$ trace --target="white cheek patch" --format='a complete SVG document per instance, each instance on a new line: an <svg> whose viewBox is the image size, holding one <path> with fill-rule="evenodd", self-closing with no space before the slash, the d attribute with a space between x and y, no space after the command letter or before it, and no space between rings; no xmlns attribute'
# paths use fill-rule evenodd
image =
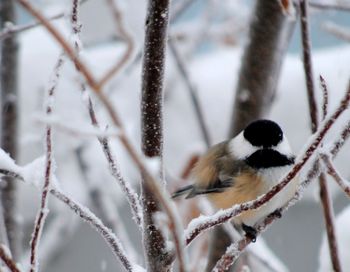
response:
<svg viewBox="0 0 350 272"><path fill-rule="evenodd" d="M293 154L287 138L284 135L283 138L281 142L275 147L273 149L284 155L285 155L289 157L293 156Z"/></svg>
<svg viewBox="0 0 350 272"><path fill-rule="evenodd" d="M262 147L258 147L254 146L247 141L244 137L242 132L234 138L230 140L228 146L229 146L229 150L233 157L237 159L241 159L241 160L245 159L249 156L255 152L260 149L262 149ZM289 157L293 156L289 143L286 137L284 135L282 140L277 146L272 148L272 149L277 151L280 153Z"/></svg>
<svg viewBox="0 0 350 272"><path fill-rule="evenodd" d="M228 145L229 145L229 150L233 157L237 159L241 159L243 160L256 151L260 149L259 148L252 145L244 138L243 133L244 132L239 133L235 138L231 139Z"/></svg>

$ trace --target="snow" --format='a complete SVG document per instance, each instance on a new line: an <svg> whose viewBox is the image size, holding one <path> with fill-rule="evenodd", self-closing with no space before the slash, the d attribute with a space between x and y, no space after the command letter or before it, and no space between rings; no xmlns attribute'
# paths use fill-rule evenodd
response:
<svg viewBox="0 0 350 272"><path fill-rule="evenodd" d="M14 161L10 156L9 154L4 151L4 150L0 148L0 169L2 169L14 172L14 173L18 173L20 168L18 167Z"/></svg>
<svg viewBox="0 0 350 272"><path fill-rule="evenodd" d="M335 224L337 236L338 250L338 254L339 252L341 266L343 271L347 271L350 266L350 253L349 249L350 241L350 231L349 233L350 225L350 206L347 206L336 218ZM333 271L331 261L329 255L329 251L327 239L326 235L324 232L320 250L319 259L319 267L318 272L324 272Z"/></svg>
<svg viewBox="0 0 350 272"><path fill-rule="evenodd" d="M84 100L81 96L80 85L80 76L76 75L74 66L68 62L63 68L57 91L55 115L47 119L40 117L43 93L60 51L59 46L40 28L27 32L21 36L20 66L20 81L21 121L20 128L21 142L19 163L26 166L20 167L4 152L0 150L0 167L17 172L37 187L42 187L45 164L45 157L38 157L43 153L42 136L44 124L52 124L55 131L55 158L58 167L56 173L62 182L62 187L82 203L86 202L88 190L76 156L76 152L80 147L86 164L86 173L94 186L100 186L105 194L119 206L125 201L121 191L115 183L108 170L108 166L97 140L93 136L117 136L118 130L112 126L106 131L95 130L90 125ZM238 49L222 48L220 50L203 54L188 62L188 68L191 80L197 86L199 98L204 111L204 117L214 143L221 141L226 139L231 116L235 86L242 52ZM167 60L164 105L164 163L166 170L175 176L179 174L192 154L203 152L205 147L186 88L179 76L169 56ZM270 113L265 117L271 118L281 124L295 152L301 149L310 134L303 69L300 56L288 55L282 69L276 97ZM139 105L141 84L140 80L141 68L130 65L123 74L109 81L104 90L113 103L125 125L128 137L135 146L139 148L140 136ZM314 52L313 56L316 78L320 73L325 77L329 91L329 111L333 110L346 87L349 73L350 45ZM84 61L94 72L99 79L115 62L125 50L125 46L118 43L111 42L105 44L85 49L83 53ZM118 166L124 178L136 189L140 179L139 174L119 141L111 137L111 148L118 160ZM23 212L25 222L33 218L33 197L26 188L21 188L20 198L24 208ZM344 177L350 177L350 169L348 165L349 143L336 160L336 165ZM142 12L131 24L132 33L136 33L136 48L142 39L144 14ZM107 114L92 94L102 128L109 123ZM159 160L145 162L152 172L159 170ZM138 0L131 0L125 12L131 16L134 7L140 4ZM58 21L54 23L69 37L69 30L64 23ZM341 122L335 126L327 140L332 140L341 126ZM84 27L98 27L106 21L102 20L94 22L95 26L87 26L83 21ZM134 266L136 272L144 271L144 268ZM198 223L206 217L200 217L191 223ZM239 99L248 99L244 93ZM94 5L94 1L88 1L87 5ZM321 96L320 88L317 97ZM191 232L191 224L187 231ZM78 37L71 37L74 41Z"/></svg>

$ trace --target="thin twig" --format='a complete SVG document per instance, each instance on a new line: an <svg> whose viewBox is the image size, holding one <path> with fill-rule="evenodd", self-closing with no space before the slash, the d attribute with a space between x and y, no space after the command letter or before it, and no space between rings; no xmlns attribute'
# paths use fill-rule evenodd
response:
<svg viewBox="0 0 350 272"><path fill-rule="evenodd" d="M5 250L3 245L0 245L0 258L5 265L6 263L6 265L11 272L20 272L20 270L17 266L17 265L13 259L7 254L6 250Z"/></svg>
<svg viewBox="0 0 350 272"><path fill-rule="evenodd" d="M66 53L76 65L79 70L85 78L87 83L98 97L108 113L114 125L119 128L120 131L119 138L122 144L139 170L142 174L147 185L154 194L159 202L163 207L169 218L169 222L174 226L180 225L176 221L176 216L170 206L171 201L169 196L164 194L163 190L147 168L142 158L131 143L125 133L124 127L116 111L106 96L102 93L101 89L94 79L91 72L77 57L74 50L51 23L36 9L26 0L17 0L24 8L40 21L41 21L43 25L52 35L61 46ZM180 235L179 228L175 227L172 232L173 236ZM173 260L172 256L169 256L169 261Z"/></svg>
<svg viewBox="0 0 350 272"><path fill-rule="evenodd" d="M199 123L200 129L205 143L208 148L211 146L210 134L209 133L207 126L205 122L204 115L202 108L200 104L197 90L194 85L191 81L188 71L186 70L186 66L179 53L174 42L171 38L168 42L170 50L172 53L174 57L179 71L186 85L190 95L192 104L194 108L198 123Z"/></svg>
<svg viewBox="0 0 350 272"><path fill-rule="evenodd" d="M93 213L86 207L79 203L75 201L67 195L62 191L56 188L53 188L48 191L58 199L65 204L76 214L80 217L86 222L90 224L104 239L111 248L114 254L120 261L126 271L131 272L135 271L138 266L131 263L126 255L122 245L119 240L113 232L103 224L101 220ZM9 172L9 175L18 177L21 180L30 183L30 181L26 181L22 175L18 173L4 169L0 169L0 173Z"/></svg>
<svg viewBox="0 0 350 272"><path fill-rule="evenodd" d="M117 180L126 196L131 208L132 213L135 221L139 228L142 228L142 210L140 202L137 194L133 189L129 183L123 178L117 165L116 159L112 156L111 149L107 137L101 137L97 137L109 165L112 176ZM86 89L85 83L81 81L81 87L82 97L87 96L87 105L91 122L93 126L97 129L99 129L99 125L91 99ZM71 17L72 32L79 38L81 30L78 20L78 11L79 9L78 0L73 0L73 7ZM75 46L76 55L79 55L80 49L76 41ZM78 72L80 70L76 67Z"/></svg>
<svg viewBox="0 0 350 272"><path fill-rule="evenodd" d="M313 1L309 1L309 5L314 8L321 9L332 10L345 11L350 12L350 6L348 5L344 5L336 3L332 1L331 1L328 3L321 2L312 0Z"/></svg>
<svg viewBox="0 0 350 272"><path fill-rule="evenodd" d="M323 154L321 153L320 155L324 163L327 168L327 172L337 183L344 192L350 197L350 183L343 178L341 176L336 169L334 165L329 156L330 155Z"/></svg>
<svg viewBox="0 0 350 272"><path fill-rule="evenodd" d="M312 61L311 56L311 45L309 25L308 14L308 7L307 0L300 0L300 21L302 41L303 57L303 62L305 74L307 89L310 116L311 118L311 125L312 133L314 133L317 129L319 121L316 101L314 88L313 73Z"/></svg>
<svg viewBox="0 0 350 272"><path fill-rule="evenodd" d="M350 42L350 33L349 29L332 22L327 22L322 25L322 29L333 35L338 38L347 42Z"/></svg>
<svg viewBox="0 0 350 272"><path fill-rule="evenodd" d="M111 230L106 227L90 210L78 203L66 195L62 192L56 189L51 189L50 193L65 204L70 207L70 209L85 221L89 223L92 226L100 233L107 243L111 248L114 255L119 259L125 270L130 272L134 271L134 267L128 258L119 240Z"/></svg>
<svg viewBox="0 0 350 272"><path fill-rule="evenodd" d="M203 216L198 219L195 219L191 221L186 230L185 237L186 245L189 245L197 236L210 228L228 221L229 220L247 210L256 209L268 201L288 184L300 171L309 160L320 145L327 133L342 113L348 108L350 101L350 83L344 96L339 105L331 116L326 119L315 134L311 136L309 141L306 145L305 152L301 153L296 160L296 164L294 166L277 185L273 187L270 191L254 200L231 207L231 208L216 212L214 215L208 216ZM337 147L337 151L333 152L336 154L339 150ZM333 146L332 150L335 149Z"/></svg>
<svg viewBox="0 0 350 272"><path fill-rule="evenodd" d="M34 21L26 24L20 25L14 25L10 24L6 25L0 33L0 41L10 37L13 35L16 35L28 30L35 28L42 25L42 23L38 21ZM52 16L48 17L48 20L51 21L59 19L64 17L65 13L64 12L60 12ZM83 4L89 0L81 0L79 4Z"/></svg>
<svg viewBox="0 0 350 272"><path fill-rule="evenodd" d="M118 31L122 38L126 43L127 48L126 49L126 50L122 56L118 61L100 80L98 84L101 88L104 85L123 68L131 57L134 50L134 42L131 36L127 31L124 24L123 15L121 11L119 9L116 3L116 1L112 0L106 0L109 5L111 10L112 10L117 27Z"/></svg>
<svg viewBox="0 0 350 272"><path fill-rule="evenodd" d="M30 243L31 251L30 262L31 266L30 271L34 272L38 270L38 260L37 253L39 245L41 235L45 222L48 212L48 193L52 176L52 166L53 162L52 153L52 130L51 125L48 124L46 127L46 156L44 180L42 191L41 201L40 208L37 214L35 222L34 229ZM58 81L60 74L61 69L64 63L64 56L65 55L61 54L58 60L54 69L54 77L52 83L48 91L47 103L46 108L46 114L48 115L52 114L53 108L53 102Z"/></svg>
<svg viewBox="0 0 350 272"><path fill-rule="evenodd" d="M311 127L312 133L315 133L319 125L317 104L316 101L314 88L313 73L311 53L311 42L309 30L308 8L308 0L300 0L300 13L303 54L303 61L306 81L310 115L311 119ZM321 173L319 179L320 196L325 222L330 253L334 271L339 272L341 271L337 243L336 231L334 225L334 221L333 206L328 187L324 173ZM325 117L327 111L328 101L326 84L323 84L324 101L323 106L323 116ZM320 77L321 83L325 83L322 77Z"/></svg>
<svg viewBox="0 0 350 272"><path fill-rule="evenodd" d="M142 229L142 224L143 220L142 215L142 208L139 199L138 194L134 190L130 184L122 176L115 157L113 156L108 139L105 137L98 137L98 140L102 149L109 166L110 171L112 175L116 180L119 184L124 192L130 206L133 216L133 218L140 229ZM91 98L88 95L88 105L87 105L91 122L94 127L99 128L99 124L97 118ZM85 92L87 92L85 88L82 89L82 94L86 96Z"/></svg>
<svg viewBox="0 0 350 272"><path fill-rule="evenodd" d="M319 76L321 88L323 93L322 111L322 119L323 121L326 117L328 112L329 99L328 101L328 90L327 85L323 77L321 75Z"/></svg>
<svg viewBox="0 0 350 272"><path fill-rule="evenodd" d="M37 9L32 6L28 0L17 0L18 3L23 7L43 25L53 36L56 40L62 47L65 52L78 68L79 70L84 76L91 88L94 89L97 93L101 90L96 86L98 85L89 69L85 66L77 56L74 49L70 46L64 38L48 19L43 16Z"/></svg>

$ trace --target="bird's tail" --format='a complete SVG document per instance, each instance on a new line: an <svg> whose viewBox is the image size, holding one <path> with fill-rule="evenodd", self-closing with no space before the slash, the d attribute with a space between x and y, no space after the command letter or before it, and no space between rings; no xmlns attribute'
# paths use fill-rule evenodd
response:
<svg viewBox="0 0 350 272"><path fill-rule="evenodd" d="M187 193L190 193L191 190L193 190L193 185L190 185L183 187L176 191L172 194L172 198L176 198L183 195Z"/></svg>

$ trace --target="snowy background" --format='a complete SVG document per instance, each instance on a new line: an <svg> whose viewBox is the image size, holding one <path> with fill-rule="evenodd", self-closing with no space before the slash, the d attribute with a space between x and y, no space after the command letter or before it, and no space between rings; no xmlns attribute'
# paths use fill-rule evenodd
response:
<svg viewBox="0 0 350 272"><path fill-rule="evenodd" d="M209 1L211 9L198 0L170 29L170 34L184 37L179 46L184 56L191 79L198 91L206 122L213 142L219 142L227 138L237 76L251 8L251 1ZM54 150L57 167L56 172L64 190L89 207L88 188L103 187L102 191L111 197L127 225L128 233L122 240L131 239L141 250L140 237L130 218L125 198L110 176L107 165L89 122L88 114L79 90L79 79L72 64L68 62L64 67L58 86L53 120L49 120L54 126ZM55 63L61 50L42 27L20 34L20 157L17 164L24 165L44 154L43 136L46 120L43 116L43 101ZM271 249L291 271L330 271L325 239L322 212L318 197L318 186L310 187L302 201L289 210L285 216L271 227L263 236ZM192 154L202 153L205 148L188 93L175 65L171 53L167 58L165 83L164 120L164 152L166 173L171 177L177 177ZM114 257L105 244L95 232L63 206L50 199L50 213L48 224L71 225L57 234L64 246L51 260L47 271L116 271ZM300 32L296 30L289 51L285 59L278 87L277 95L268 117L280 123L296 153L303 145L310 134L304 76L300 52ZM350 73L350 44L344 43L321 30L321 24L329 20L350 27L349 14L344 12L325 11L312 13L311 28L314 49L313 54L315 76L320 74L326 79L330 92L330 106L334 108L347 86ZM116 38L113 19L107 6L101 0L89 0L81 9L83 51L81 56L98 77L103 75L120 56L125 48L124 44ZM135 53L124 70L112 79L105 87L106 93L117 109L135 146L139 146L140 124L139 119L141 64ZM120 1L128 31L133 35L137 53L142 48L143 36L143 25L147 1L127 0ZM338 216L340 251L343 260L349 260L350 236L348 231L350 224L349 200L332 185L335 212ZM21 184L20 210L26 231L30 234L40 198L37 190ZM124 177L137 187L139 175L115 136L111 141ZM48 15L67 10L69 1L41 1L40 5ZM337 161L338 168L344 177L350 178L350 169L348 165L350 145L342 151ZM232 39L225 43L219 27L224 27L229 18L237 23L230 34ZM105 112L94 98L101 124L110 124ZM62 19L54 22L69 37L68 20ZM20 10L20 22L26 22L32 19ZM82 174L80 162L81 157L89 170ZM169 178L169 191L179 186ZM45 246L50 247L49 239L40 251L46 256ZM212 34L207 36L193 34L203 33L203 29ZM316 88L320 98L322 89ZM197 43L191 36L202 40ZM29 238L25 232L26 244Z"/></svg>

